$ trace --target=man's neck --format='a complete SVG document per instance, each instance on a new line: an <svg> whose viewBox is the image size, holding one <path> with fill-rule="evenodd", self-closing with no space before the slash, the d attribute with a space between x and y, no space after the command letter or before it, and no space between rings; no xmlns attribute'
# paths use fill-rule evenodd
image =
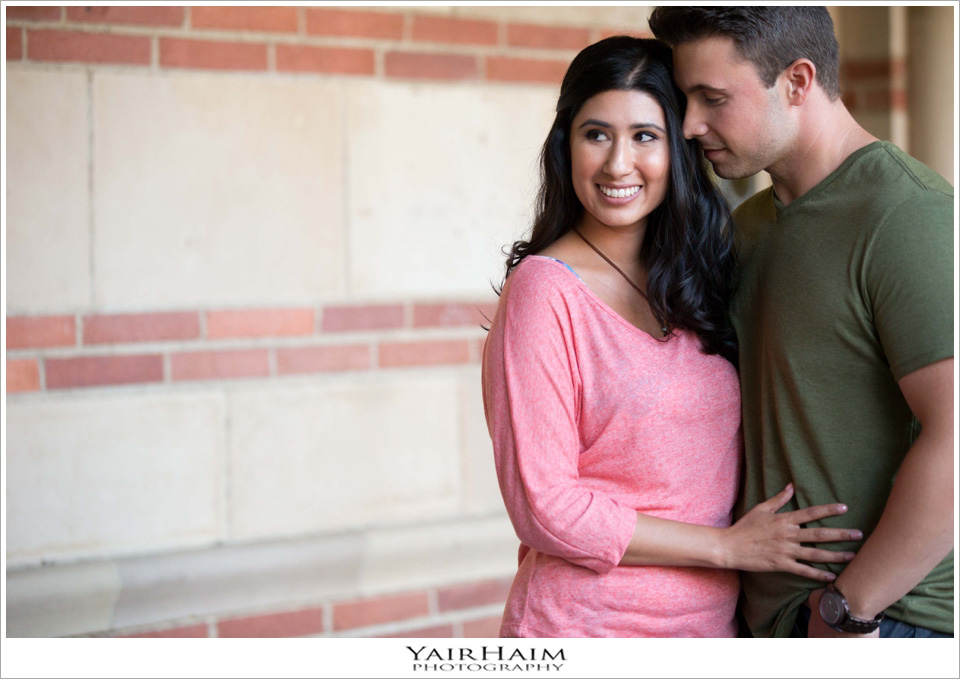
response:
<svg viewBox="0 0 960 679"><path fill-rule="evenodd" d="M785 205L794 201L818 184L838 168L854 152L878 139L862 128L852 117L841 102L824 102L810 111L800 126L801 131L791 148L784 156L768 169L778 199Z"/></svg>

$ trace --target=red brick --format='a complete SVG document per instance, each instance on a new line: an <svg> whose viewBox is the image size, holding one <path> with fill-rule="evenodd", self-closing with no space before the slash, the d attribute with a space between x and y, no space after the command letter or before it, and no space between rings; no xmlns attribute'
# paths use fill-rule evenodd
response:
<svg viewBox="0 0 960 679"><path fill-rule="evenodd" d="M160 65L164 67L228 70L265 70L267 66L267 50L265 44L210 41L169 38L160 38Z"/></svg>
<svg viewBox="0 0 960 679"><path fill-rule="evenodd" d="M336 332L391 329L402 327L404 322L404 310L400 304L393 305L334 306L323 308L322 332Z"/></svg>
<svg viewBox="0 0 960 679"><path fill-rule="evenodd" d="M18 359L14 360L7 360L6 365L6 391L9 393L15 392L34 391L40 389L39 378L39 369L38 362L33 359Z"/></svg>
<svg viewBox="0 0 960 679"><path fill-rule="evenodd" d="M403 15L384 12L360 11L320 8L307 8L306 13L306 27L308 35L343 36L398 40L402 38L404 19Z"/></svg>
<svg viewBox="0 0 960 679"><path fill-rule="evenodd" d="M179 26L183 24L185 12L183 7L171 6L69 6L67 10L67 21L78 22L108 24L123 24L145 26Z"/></svg>
<svg viewBox="0 0 960 679"><path fill-rule="evenodd" d="M473 350L473 361L478 362L482 361L486 338L486 337L474 341Z"/></svg>
<svg viewBox="0 0 960 679"><path fill-rule="evenodd" d="M369 49L314 47L286 45L276 45L276 67L278 71L334 73L373 75L375 70L374 51Z"/></svg>
<svg viewBox="0 0 960 679"><path fill-rule="evenodd" d="M149 37L117 35L113 34L54 30L30 30L28 34L27 47L27 55L30 60L45 61L99 63L145 65L149 65L151 61L151 46Z"/></svg>
<svg viewBox="0 0 960 679"><path fill-rule="evenodd" d="M290 6L194 6L191 10L191 26L196 29L242 30L268 32L285 32L292 33L298 31L297 8Z"/></svg>
<svg viewBox="0 0 960 679"><path fill-rule="evenodd" d="M412 31L412 39L418 41L466 44L495 45L498 41L498 24L493 21L427 16L415 16Z"/></svg>
<svg viewBox="0 0 960 679"><path fill-rule="evenodd" d="M288 336L310 335L314 332L314 313L312 309L257 309L251 310L215 311L207 313L207 337L212 338L245 337Z"/></svg>
<svg viewBox="0 0 960 679"><path fill-rule="evenodd" d="M62 346L72 346L76 344L76 337L75 320L73 316L39 316L35 317L15 316L6 318L6 349L40 348Z"/></svg>
<svg viewBox="0 0 960 679"><path fill-rule="evenodd" d="M296 374L353 370L368 370L371 366L370 348L366 345L339 345L331 346L277 349L277 368L279 374Z"/></svg>
<svg viewBox="0 0 960 679"><path fill-rule="evenodd" d="M6 9L6 21L60 21L62 14L61 7L57 6L8 6Z"/></svg>
<svg viewBox="0 0 960 679"><path fill-rule="evenodd" d="M423 303L414 305L413 321L414 327L480 326L480 324L488 325L496 310L496 303Z"/></svg>
<svg viewBox="0 0 960 679"><path fill-rule="evenodd" d="M893 88L890 93L890 104L893 110L900 111L907 111L908 105L908 98L906 90L902 88Z"/></svg>
<svg viewBox="0 0 960 679"><path fill-rule="evenodd" d="M468 621L463 623L463 638L498 638L502 617L496 617L490 617L477 620Z"/></svg>
<svg viewBox="0 0 960 679"><path fill-rule="evenodd" d="M378 635L378 638L451 638L455 635L452 625L439 625L439 626L420 628L399 633L387 635Z"/></svg>
<svg viewBox="0 0 960 679"><path fill-rule="evenodd" d="M171 358L172 380L182 380L222 379L267 376L269 372L268 351L261 349L252 350L234 350L174 353Z"/></svg>
<svg viewBox="0 0 960 679"><path fill-rule="evenodd" d="M590 31L586 29L535 24L510 24L507 28L507 41L509 46L557 49L579 50L588 45L590 38Z"/></svg>
<svg viewBox="0 0 960 679"><path fill-rule="evenodd" d="M163 381L163 358L159 355L116 355L110 356L79 357L62 359L50 358L45 360L47 389L157 382Z"/></svg>
<svg viewBox="0 0 960 679"><path fill-rule="evenodd" d="M258 615L222 620L217 624L218 636L222 638L264 638L295 637L320 634L325 632L322 607L298 611Z"/></svg>
<svg viewBox="0 0 960 679"><path fill-rule="evenodd" d="M19 28L6 27L6 60L23 60L23 30Z"/></svg>
<svg viewBox="0 0 960 679"><path fill-rule="evenodd" d="M428 605L426 593L417 593L382 597L335 604L333 611L333 626L336 631L361 627L413 618L428 615Z"/></svg>
<svg viewBox="0 0 960 679"><path fill-rule="evenodd" d="M199 315L195 312L169 312L163 313L93 315L85 316L83 320L83 343L90 344L175 340L195 339L200 337Z"/></svg>
<svg viewBox="0 0 960 679"><path fill-rule="evenodd" d="M488 57L486 61L486 79L493 81L554 84L560 84L569 65L567 61L529 59L509 57Z"/></svg>
<svg viewBox="0 0 960 679"><path fill-rule="evenodd" d="M424 365L458 364L470 362L470 347L467 340L428 340L428 341L380 343L380 367L400 367Z"/></svg>
<svg viewBox="0 0 960 679"><path fill-rule="evenodd" d="M478 74L478 67L476 58L468 55L407 52L391 51L385 55L385 74L390 77L425 79L459 80L476 78Z"/></svg>
<svg viewBox="0 0 960 679"><path fill-rule="evenodd" d="M148 632L124 635L119 635L119 638L204 638L208 637L207 625L198 624L188 626L176 627Z"/></svg>
<svg viewBox="0 0 960 679"><path fill-rule="evenodd" d="M490 580L444 588L438 591L439 612L477 607L493 604L501 604L505 602L513 579L501 579L499 580Z"/></svg>

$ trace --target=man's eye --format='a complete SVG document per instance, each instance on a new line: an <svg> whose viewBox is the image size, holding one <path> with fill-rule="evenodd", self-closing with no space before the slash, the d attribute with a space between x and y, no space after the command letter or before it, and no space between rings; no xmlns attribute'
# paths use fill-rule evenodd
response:
<svg viewBox="0 0 960 679"><path fill-rule="evenodd" d="M704 100L707 105L712 106L718 106L724 102L724 98L717 98L705 97Z"/></svg>

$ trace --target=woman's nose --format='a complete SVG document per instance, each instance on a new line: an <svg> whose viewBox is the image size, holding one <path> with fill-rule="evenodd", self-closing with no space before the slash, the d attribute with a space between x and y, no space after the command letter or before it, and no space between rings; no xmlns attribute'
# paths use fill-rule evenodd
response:
<svg viewBox="0 0 960 679"><path fill-rule="evenodd" d="M619 142L614 142L611 146L604 166L604 170L606 174L612 177L620 177L630 173L632 170L632 154L629 143Z"/></svg>

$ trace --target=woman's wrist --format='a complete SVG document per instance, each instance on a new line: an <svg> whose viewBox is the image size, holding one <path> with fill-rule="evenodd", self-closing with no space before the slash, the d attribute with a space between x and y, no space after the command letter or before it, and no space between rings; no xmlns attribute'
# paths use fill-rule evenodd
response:
<svg viewBox="0 0 960 679"><path fill-rule="evenodd" d="M732 537L731 530L728 526L727 528L713 528L711 535L710 561L713 566L717 568L726 569L734 568L733 557L733 553L730 543Z"/></svg>

